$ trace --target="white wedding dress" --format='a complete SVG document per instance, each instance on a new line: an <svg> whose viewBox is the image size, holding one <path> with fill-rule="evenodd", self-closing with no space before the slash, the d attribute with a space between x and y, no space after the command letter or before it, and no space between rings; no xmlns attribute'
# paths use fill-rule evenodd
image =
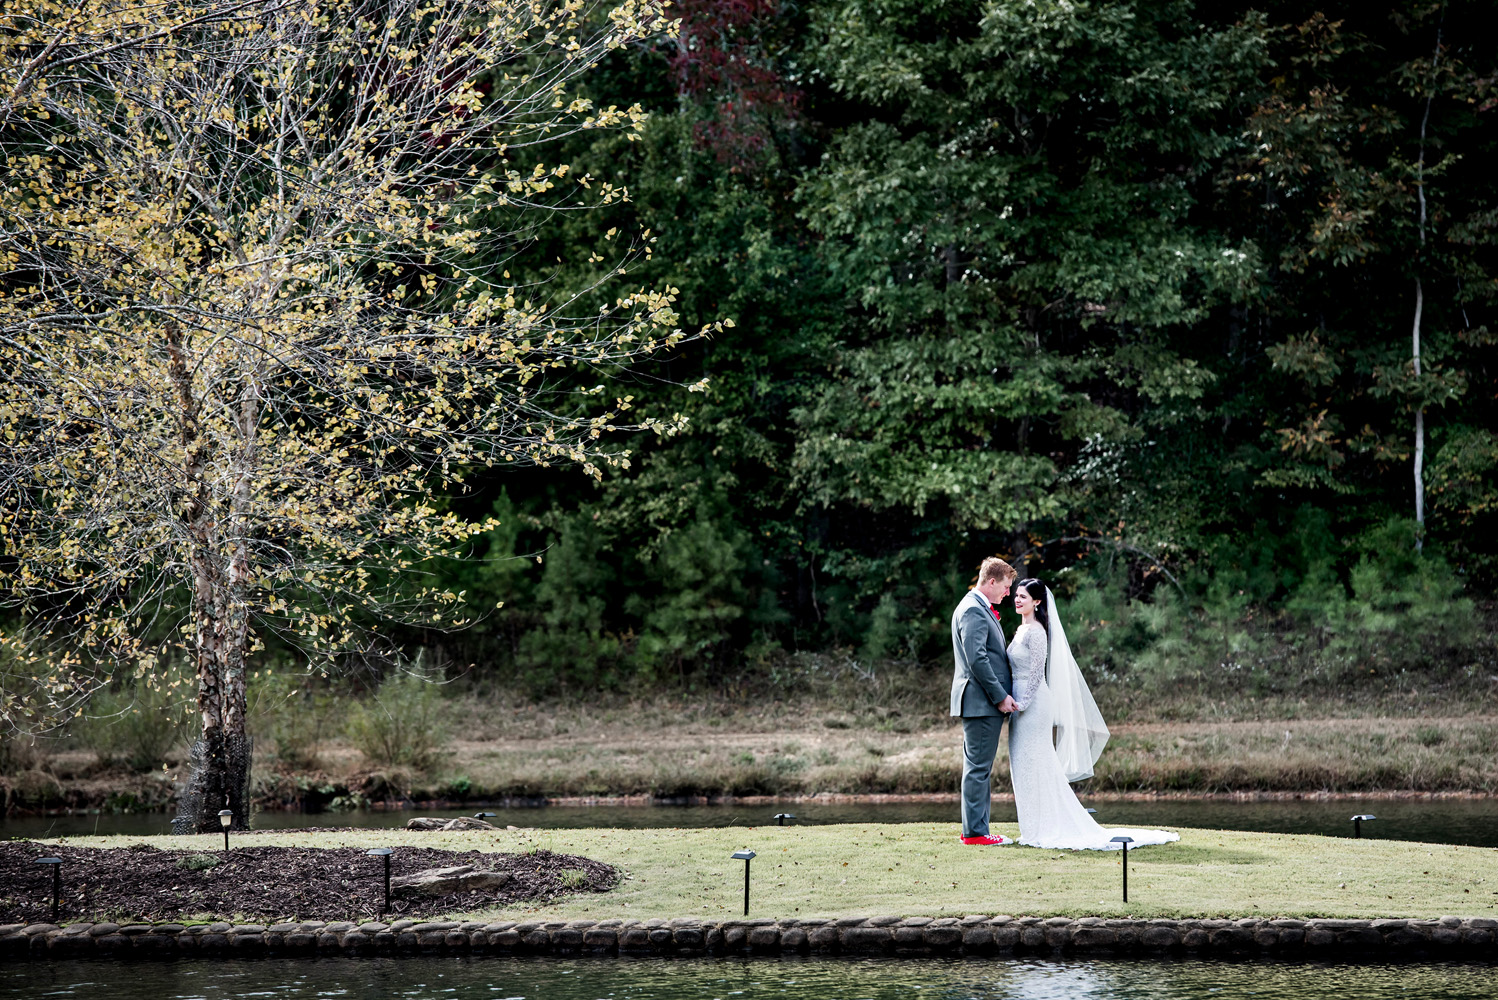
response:
<svg viewBox="0 0 1498 1000"><path fill-rule="evenodd" d="M1046 674L1048 635L1039 624L1024 624L1017 630L1008 648L1013 674L1013 694L1020 710L1011 717L1009 743L1010 771L1020 830L1019 845L1059 849L1118 850L1123 846L1110 840L1123 835L1133 838L1130 848L1179 840L1179 835L1168 831L1102 827L1092 819L1073 792L1053 742L1056 708Z"/></svg>

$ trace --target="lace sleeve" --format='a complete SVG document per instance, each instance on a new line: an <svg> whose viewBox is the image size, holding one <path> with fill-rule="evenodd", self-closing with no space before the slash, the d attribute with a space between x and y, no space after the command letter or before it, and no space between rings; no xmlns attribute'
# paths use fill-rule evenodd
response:
<svg viewBox="0 0 1498 1000"><path fill-rule="evenodd" d="M1024 675L1022 679L1017 678L1015 697L1020 710L1027 708L1044 680L1047 654L1047 633L1039 625L1023 627L1013 640L1009 652L1012 664L1023 665Z"/></svg>

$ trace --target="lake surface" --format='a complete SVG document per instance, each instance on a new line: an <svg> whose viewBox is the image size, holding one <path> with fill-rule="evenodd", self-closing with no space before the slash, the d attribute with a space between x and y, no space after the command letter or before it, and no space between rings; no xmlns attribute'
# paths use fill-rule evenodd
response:
<svg viewBox="0 0 1498 1000"><path fill-rule="evenodd" d="M1368 813L1379 818L1362 824L1365 837L1498 848L1498 798L1481 799L1358 799L1267 801L1186 800L1092 801L1098 821L1106 825L1158 828L1184 827L1352 837L1351 815ZM794 813L796 825L820 825L856 822L949 822L958 827L958 803L847 804L810 802L778 805L485 807L494 824L556 829L607 827L632 828L754 826L773 825L776 812ZM170 815L163 813L0 818L0 838L108 834L153 835L170 833ZM413 816L472 816L479 806L462 809L405 811L379 810L332 813L264 812L252 818L255 829L281 829L311 826L386 829L402 827ZM993 818L996 823L1015 822L1013 803L994 803Z"/></svg>
<svg viewBox="0 0 1498 1000"><path fill-rule="evenodd" d="M911 997L944 1000L1228 1000L1251 997L1284 1000L1470 1000L1494 997L1494 969L1480 965L1361 965L1175 960L1151 961L1085 961L938 959L562 959L402 958L217 961L185 960L130 963L126 975L119 964L103 961L68 961L0 966L0 999L108 997L112 1000L219 1000L340 997L349 1000L603 1000L728 1000L739 997L784 1000L892 1000Z"/></svg>

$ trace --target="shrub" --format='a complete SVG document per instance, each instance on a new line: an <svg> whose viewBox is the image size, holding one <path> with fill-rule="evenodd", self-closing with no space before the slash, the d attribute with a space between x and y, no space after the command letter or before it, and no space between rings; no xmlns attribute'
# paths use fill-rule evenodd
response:
<svg viewBox="0 0 1498 1000"><path fill-rule="evenodd" d="M257 742L257 751L273 750L275 759L295 769L310 770L319 766L317 750L320 743L331 735L338 703L334 693L308 675L270 668L258 673L249 686L249 727Z"/></svg>
<svg viewBox="0 0 1498 1000"><path fill-rule="evenodd" d="M372 766L384 768L406 766L427 772L440 761L447 738L445 711L438 683L420 672L402 671L388 676L373 696L354 705L348 715L346 735L350 744L360 751Z"/></svg>
<svg viewBox="0 0 1498 1000"><path fill-rule="evenodd" d="M39 765L41 756L32 740L17 735L0 740L0 775L12 775L34 769Z"/></svg>
<svg viewBox="0 0 1498 1000"><path fill-rule="evenodd" d="M564 521L547 555L536 594L540 622L520 638L516 661L526 682L534 692L562 691L576 685L586 688L611 684L614 680L621 646L617 637L603 633L600 625L606 608L605 597L612 587L613 573L601 553L602 539L595 525L590 521L576 516Z"/></svg>
<svg viewBox="0 0 1498 1000"><path fill-rule="evenodd" d="M645 565L646 576L660 591L653 599L637 591L626 601L627 610L641 617L643 625L633 656L634 667L648 678L685 677L692 669L712 661L727 648L733 625L744 616L742 581L745 537L733 524L715 520L707 511L698 511L695 520L668 535Z"/></svg>
<svg viewBox="0 0 1498 1000"><path fill-rule="evenodd" d="M97 752L102 760L116 761L138 772L152 771L160 767L171 750L185 741L191 731L194 709L192 701L182 692L191 690L190 685L172 686L171 681L179 679L168 674L163 677L130 681L102 689L90 699L79 722L74 725L73 734L84 746Z"/></svg>
<svg viewBox="0 0 1498 1000"><path fill-rule="evenodd" d="M441 798L452 800L461 800L469 798L475 791L475 787L471 778L466 775L459 775L452 778L439 788L438 792Z"/></svg>
<svg viewBox="0 0 1498 1000"><path fill-rule="evenodd" d="M1081 586L1062 607L1067 633L1083 671L1093 683L1116 681L1141 692L1169 696L1186 684L1198 691L1258 697L1303 685L1345 687L1350 679L1372 676L1435 676L1464 660L1479 635L1475 603L1462 593L1462 581L1437 551L1416 552L1412 524L1395 518L1344 544L1349 556L1344 580L1333 561L1330 529L1308 514L1296 521L1305 536L1297 549L1280 552L1290 566L1271 579L1272 566L1222 567L1201 581L1199 597L1187 602L1174 588L1159 586L1147 600L1127 599L1117 581Z"/></svg>

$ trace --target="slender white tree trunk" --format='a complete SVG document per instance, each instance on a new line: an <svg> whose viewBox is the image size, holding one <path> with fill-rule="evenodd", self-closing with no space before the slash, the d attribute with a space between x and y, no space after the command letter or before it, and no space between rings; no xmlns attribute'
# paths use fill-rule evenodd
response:
<svg viewBox="0 0 1498 1000"><path fill-rule="evenodd" d="M1424 455L1424 416L1423 407L1417 407L1415 412L1413 473L1414 485L1415 517L1421 533L1416 536L1416 550L1420 551L1423 545L1424 509L1423 473ZM1421 373L1420 340L1423 305L1423 292L1421 280L1417 275L1415 282L1415 306L1412 339L1413 372L1418 382Z"/></svg>
<svg viewBox="0 0 1498 1000"><path fill-rule="evenodd" d="M1426 238L1427 207L1423 183L1424 154L1428 126L1436 83L1435 74L1439 61L1444 20L1444 6L1443 2L1437 29L1436 41L1431 70L1430 86L1420 128L1419 151L1416 167L1419 247L1416 264L1414 317L1412 335L1412 363L1417 389L1421 373L1420 341L1423 306L1423 289L1419 270L1421 266ZM1424 450L1424 405L1416 404L1414 426L1414 450L1413 465L1415 516L1417 531L1415 545L1417 552L1422 550L1425 520L1423 476Z"/></svg>

